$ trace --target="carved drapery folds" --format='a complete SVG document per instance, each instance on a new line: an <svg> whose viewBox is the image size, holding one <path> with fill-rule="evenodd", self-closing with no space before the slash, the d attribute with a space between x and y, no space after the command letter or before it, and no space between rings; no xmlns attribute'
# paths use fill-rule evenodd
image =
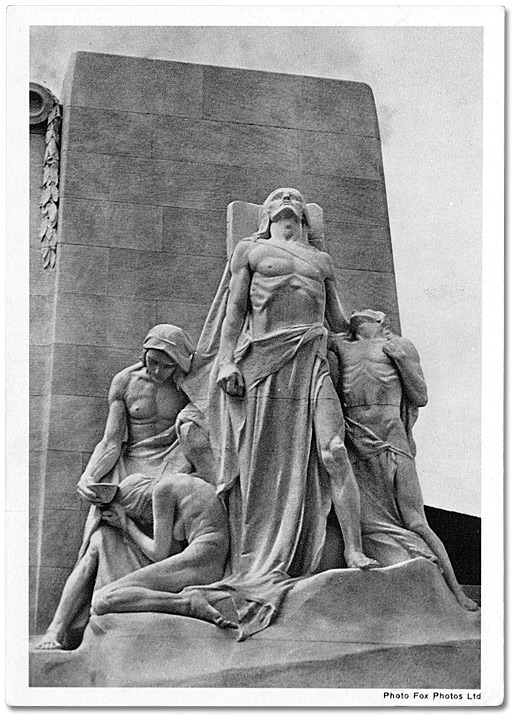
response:
<svg viewBox="0 0 520 722"><path fill-rule="evenodd" d="M46 145L44 157L42 191L39 203L42 216L39 235L40 235L42 260L44 268L54 267L56 262L58 210L59 198L59 181L60 135L62 115L58 101L54 98L54 104L47 120L47 130L45 138Z"/></svg>

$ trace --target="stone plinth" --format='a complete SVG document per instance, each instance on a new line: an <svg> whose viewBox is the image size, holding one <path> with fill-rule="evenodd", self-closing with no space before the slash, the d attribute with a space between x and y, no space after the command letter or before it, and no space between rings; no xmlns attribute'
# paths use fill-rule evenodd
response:
<svg viewBox="0 0 520 722"><path fill-rule="evenodd" d="M145 332L156 323L170 322L185 327L196 341L226 261L226 207L237 199L260 204L275 187L292 186L323 208L327 245L336 265L340 293L346 312L369 306L385 311L398 329L399 321L378 123L371 88L360 83L81 52L72 56L61 100L64 112L61 154L59 244L56 269L44 273L39 267L38 248L30 248L37 271L32 280L37 291L32 310L33 365L36 390L32 410L33 421L31 491L33 516L31 557L32 629L39 632L48 624L77 551L85 510L74 493L75 484L105 424L107 389L114 373L137 360Z"/></svg>
<svg viewBox="0 0 520 722"><path fill-rule="evenodd" d="M476 689L480 687L480 612L465 612L458 606L436 567L424 558L364 573L358 570L333 570L299 581L289 593L279 616L270 627L244 642L236 643L234 630L221 630L203 621L154 613L108 615L92 618L81 646L72 652L32 652L30 666L31 686L88 687L252 687L407 688Z"/></svg>

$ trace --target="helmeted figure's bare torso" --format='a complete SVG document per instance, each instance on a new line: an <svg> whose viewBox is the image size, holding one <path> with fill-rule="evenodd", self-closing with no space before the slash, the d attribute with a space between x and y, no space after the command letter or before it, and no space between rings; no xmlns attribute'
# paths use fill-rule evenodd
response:
<svg viewBox="0 0 520 722"><path fill-rule="evenodd" d="M157 384L149 378L144 367L137 363L135 366L127 369L127 379L123 397L127 412L128 432L129 442L133 444L150 438L164 431L173 425L178 414L186 405L190 399L178 388L173 380L161 384Z"/></svg>

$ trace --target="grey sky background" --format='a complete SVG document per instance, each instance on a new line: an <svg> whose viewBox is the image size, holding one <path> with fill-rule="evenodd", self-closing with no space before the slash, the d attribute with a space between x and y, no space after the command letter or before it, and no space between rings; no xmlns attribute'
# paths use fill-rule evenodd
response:
<svg viewBox="0 0 520 722"><path fill-rule="evenodd" d="M365 82L373 89L379 117L402 331L417 346L429 388L430 402L421 412L415 428L418 468L426 504L480 516L481 332L482 156L482 29L477 27L166 27L40 26L30 29L30 81L44 84L59 98L70 53L81 50L326 77Z"/></svg>

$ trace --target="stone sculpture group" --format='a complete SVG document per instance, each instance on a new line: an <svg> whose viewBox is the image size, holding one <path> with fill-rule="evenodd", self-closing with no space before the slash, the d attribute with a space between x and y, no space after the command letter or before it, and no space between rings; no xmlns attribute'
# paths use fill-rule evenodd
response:
<svg viewBox="0 0 520 722"><path fill-rule="evenodd" d="M343 566L358 572L423 557L436 563L456 600L466 611L478 609L458 584L444 546L427 524L414 460L415 450L411 431L419 408L427 403L426 387L417 352L411 342L392 333L384 313L367 309L345 317L337 294L332 259L309 240L310 218L302 193L287 187L272 192L261 208L257 233L239 243L232 254L197 346L181 328L164 323L149 330L140 362L116 374L109 392L109 411L105 432L78 484L78 493L92 504L77 564L66 584L54 617L38 648L66 649L73 634L85 628L91 614L152 611L193 617L238 630L238 640L257 633L273 622L288 590L299 579L321 571L330 514L335 514L342 536ZM331 375L330 354L336 357L337 379Z"/></svg>

